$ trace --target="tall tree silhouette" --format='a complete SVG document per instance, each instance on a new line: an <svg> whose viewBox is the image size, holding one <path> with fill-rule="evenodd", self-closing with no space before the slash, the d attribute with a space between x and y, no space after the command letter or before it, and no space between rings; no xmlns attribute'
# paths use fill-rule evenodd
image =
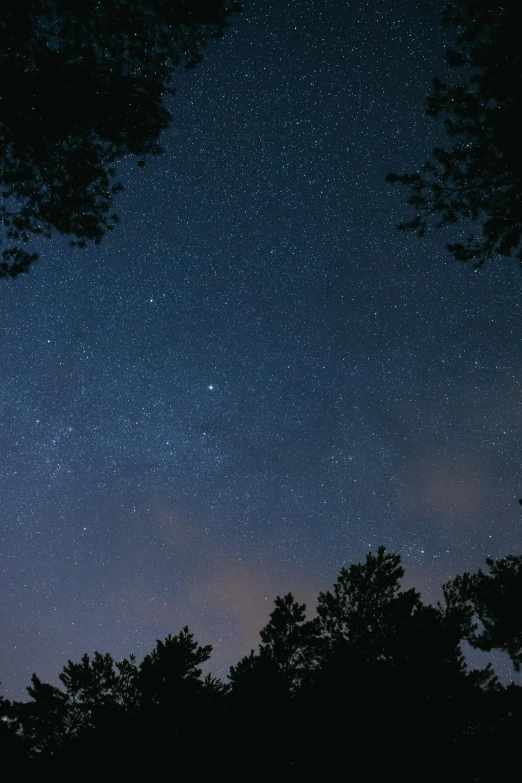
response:
<svg viewBox="0 0 522 783"><path fill-rule="evenodd" d="M215 745L210 730L220 723L221 702L226 689L221 682L210 675L203 677L201 666L211 658L212 645L201 646L186 626L176 636L169 635L164 641L158 640L153 651L145 657L139 667L138 679L141 702L138 718L140 740L157 759L168 763L174 751L178 770L191 770L197 757L200 771L208 770L206 764L211 765Z"/></svg>
<svg viewBox="0 0 522 783"><path fill-rule="evenodd" d="M260 632L261 642L257 653L252 651L230 669L229 678L231 685L228 710L238 750L233 760L236 775L248 764L249 757L259 757L259 748L270 748L270 753L259 760L257 770L268 776L276 762L280 771L296 772L301 748L300 736L301 718L296 708L295 697L315 667L318 638L318 620L306 620L306 606L296 601L292 594L275 598L275 607L270 615L269 621Z"/></svg>
<svg viewBox="0 0 522 783"><path fill-rule="evenodd" d="M111 212L112 196L122 188L115 178L114 163L123 156L135 155L143 166L147 157L161 152L158 139L172 117L164 102L166 96L173 93L172 72L178 66L194 67L202 58L202 50L209 39L221 36L231 13L241 9L237 2L220 0L27 0L19 3L5 3L0 28L0 183L3 199L0 216L6 239L15 243L3 248L0 264L0 277L13 277L27 270L37 256L23 246L34 235L50 236L55 232L72 237L71 244L83 246L88 240L96 243L115 225L116 215Z"/></svg>
<svg viewBox="0 0 522 783"><path fill-rule="evenodd" d="M445 52L448 66L461 70L461 79L452 85L434 77L433 92L427 100L427 114L442 118L449 145L433 149L433 159L422 166L421 173L389 174L386 180L410 185L410 202L417 214L399 228L417 230L421 237L432 223L438 228L463 221L465 225L471 221L479 222L480 229L469 234L464 241L449 243L447 247L459 261L473 260L476 266L482 266L492 255L515 256L522 263L522 151L518 120L522 113L522 51L520 45L522 30L522 12L519 0L507 0L501 3L490 0L454 0L445 5L443 25L457 27L456 45Z"/></svg>
<svg viewBox="0 0 522 783"><path fill-rule="evenodd" d="M317 610L322 636L331 652L339 645L349 646L350 650L368 660L386 659L392 635L392 627L403 618L408 618L420 605L420 596L414 589L404 592L400 590L400 582L404 574L400 556L386 551L385 547L380 546L376 554L368 553L364 563L353 564L347 569L343 567L334 585L333 592L327 591L319 594Z"/></svg>
<svg viewBox="0 0 522 783"><path fill-rule="evenodd" d="M466 667L460 648L460 626L446 617L439 608L424 605L415 589L400 589L404 572L400 557L380 546L376 553L368 553L364 562L342 568L332 590L319 594L317 610L323 643L321 663L313 679L307 702L314 713L344 711L343 724L321 724L315 729L321 745L342 743L343 731L350 735L361 753L370 755L377 744L380 750L379 758L372 759L372 772L376 777L387 772L387 754L398 754L403 758L402 773L409 779L415 779L419 763L428 764L435 775L442 773L452 754L452 742L465 735L468 725L466 712L476 684L466 679Z"/></svg>

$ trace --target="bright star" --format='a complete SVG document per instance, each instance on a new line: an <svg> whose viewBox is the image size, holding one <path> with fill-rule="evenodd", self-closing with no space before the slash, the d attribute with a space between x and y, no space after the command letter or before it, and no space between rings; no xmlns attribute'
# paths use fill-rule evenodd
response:
<svg viewBox="0 0 522 783"><path fill-rule="evenodd" d="M211 384L206 387L210 390L213 390L214 388L215 387Z"/></svg>

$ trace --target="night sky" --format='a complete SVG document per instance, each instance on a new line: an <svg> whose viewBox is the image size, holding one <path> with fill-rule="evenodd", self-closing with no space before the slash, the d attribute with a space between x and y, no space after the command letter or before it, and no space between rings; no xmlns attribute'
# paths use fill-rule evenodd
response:
<svg viewBox="0 0 522 783"><path fill-rule="evenodd" d="M387 172L416 170L441 138L440 124L423 115L433 73L443 76L444 32L438 23L441 3L410 0L245 0L243 11L195 70L176 73L172 125L162 138L165 153L142 169L130 158L118 168L127 190L114 203L122 223L97 247L70 249L65 238L46 241L30 274L0 285L0 677L6 697L22 699L32 671L54 682L65 662L96 650L141 658L160 639L188 624L200 642L214 644L211 671L221 675L256 643L277 595L289 591L313 607L317 592L331 587L342 565L359 561L381 544L403 555L407 586L417 586L427 602L441 598L440 585L456 573L483 566L485 558L521 552L521 436L522 417L521 272L514 261L496 260L480 272L455 261L443 248L450 236L437 231L420 240L395 228L409 216L405 189L384 184Z"/></svg>

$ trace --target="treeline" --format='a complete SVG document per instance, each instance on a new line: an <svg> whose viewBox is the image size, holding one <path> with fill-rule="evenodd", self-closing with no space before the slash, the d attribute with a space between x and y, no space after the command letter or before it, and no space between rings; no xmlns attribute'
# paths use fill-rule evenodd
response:
<svg viewBox="0 0 522 783"><path fill-rule="evenodd" d="M237 777L298 775L331 779L338 775L376 780L384 775L403 780L497 780L518 767L518 742L522 725L522 687L500 683L491 665L478 671L467 668L461 649L462 640L481 650L504 649L518 672L522 661L522 556L487 562L489 571L459 576L444 585L444 604L424 605L416 589L401 590L402 569L400 557L380 547L375 555L369 552L365 562L342 568L332 590L319 594L315 618L306 619L305 607L290 594L277 598L268 623L262 630L259 648L230 668L229 683L201 673L201 665L210 659L212 646L201 646L186 626L178 635L165 638L138 664L133 656L118 663L108 654L85 655L79 663L69 661L60 675L61 689L43 682L33 674L28 702L11 702L0 698L1 761L21 772L66 776L88 774L133 776L162 771L171 776L228 774Z"/></svg>

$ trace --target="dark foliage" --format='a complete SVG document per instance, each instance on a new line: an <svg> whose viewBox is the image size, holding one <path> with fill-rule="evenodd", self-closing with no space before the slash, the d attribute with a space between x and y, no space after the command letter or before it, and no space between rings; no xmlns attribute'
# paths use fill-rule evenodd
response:
<svg viewBox="0 0 522 783"><path fill-rule="evenodd" d="M51 236L53 232L73 237L71 244L82 246L88 241L99 242L106 231L113 229L117 218L111 211L113 197L122 187L115 179L114 163L123 156L134 155L143 166L147 157L162 152L157 140L172 118L163 101L172 92L171 75L176 66L195 67L208 40L222 35L228 15L241 9L238 3L218 0L3 0L0 27L0 146L2 203L0 207L0 219L7 240L15 243L1 252L0 277L12 277L27 271L37 256L22 247L33 235Z"/></svg>
<svg viewBox="0 0 522 783"><path fill-rule="evenodd" d="M117 663L107 654L85 655L79 663L68 662L60 676L62 689L42 682L34 674L27 703L0 701L0 735L2 758L28 773L60 775L73 768L84 773L134 777L171 768L179 775L246 777L314 777L326 779L354 770L370 781L392 776L406 781L439 780L485 781L504 778L518 760L518 739L522 725L522 687L501 686L490 664L483 670L468 670L459 645L464 638L482 649L505 648L520 666L520 610L522 557L488 562L491 574L460 575L444 586L445 607L424 605L415 589L401 590L402 569L400 557L381 548L361 563L342 569L332 590L319 595L316 618L306 619L305 608L290 594L277 598L267 625L262 629L260 646L230 669L229 685L202 673L201 666L210 659L211 646L200 646L187 628L160 642L138 665L133 657ZM477 616L484 629L477 633Z"/></svg>
<svg viewBox="0 0 522 783"><path fill-rule="evenodd" d="M522 10L519 0L507 0L501 3L490 0L454 0L446 5L443 16L443 25L456 27L457 34L455 46L446 51L447 65L460 70L461 79L448 85L435 76L433 93L427 100L427 114L442 118L449 146L434 148L433 159L422 167L421 173L389 174L386 180L410 185L410 202L416 213L414 218L399 228L417 230L421 237L432 223L438 228L463 221L476 221L481 227L462 242L449 243L447 247L459 261L473 260L476 266L482 266L492 255L515 256L522 264L522 149L519 126L522 113L522 51L520 44L522 29Z"/></svg>
<svg viewBox="0 0 522 783"><path fill-rule="evenodd" d="M520 610L522 603L522 556L509 556L496 561L489 558L485 561L489 568L489 573L485 573L480 570L475 574L463 573L443 586L447 608L456 614L461 625L463 637L474 647L484 651L499 649L508 653L516 671L520 671L522 664L522 614Z"/></svg>

